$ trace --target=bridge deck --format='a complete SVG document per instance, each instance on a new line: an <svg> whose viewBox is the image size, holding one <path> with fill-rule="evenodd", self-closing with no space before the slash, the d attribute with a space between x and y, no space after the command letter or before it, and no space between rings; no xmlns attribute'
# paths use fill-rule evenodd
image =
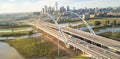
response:
<svg viewBox="0 0 120 59"><path fill-rule="evenodd" d="M119 59L120 57L119 56L115 54L110 52L108 53L104 52L105 50L93 45L90 45L88 46L93 48L88 48L87 49L86 44L75 44L76 41L76 43L79 42L83 42L79 39L80 40L76 39L72 39L68 38L70 37L66 35L67 39L69 39L71 39L69 40L68 40L69 42L67 43L87 53L92 55L93 56L97 58L105 58L106 59L110 57L110 58ZM49 24L43 23L38 23L40 22L33 24L35 23L29 23L30 25L35 26L35 27L40 29L55 37L58 39L59 39L64 42L64 40L61 40L64 38L60 37L60 35L58 31L47 26L45 26ZM86 43L85 41L84 43Z"/></svg>
<svg viewBox="0 0 120 59"><path fill-rule="evenodd" d="M87 32L83 31L70 28L62 27L61 27L63 30L64 31L77 36L81 37L94 42L101 44L115 50L120 51L120 42L110 39L100 36L91 34ZM57 28L57 26L56 25L51 23L47 23L43 21L39 21L42 22L47 26L55 28Z"/></svg>

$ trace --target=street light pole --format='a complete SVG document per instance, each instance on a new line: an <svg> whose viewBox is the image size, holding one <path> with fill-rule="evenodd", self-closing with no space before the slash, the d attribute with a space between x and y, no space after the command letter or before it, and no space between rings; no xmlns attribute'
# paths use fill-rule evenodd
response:
<svg viewBox="0 0 120 59"><path fill-rule="evenodd" d="M114 23L113 21L112 28L112 35L111 35L113 38L114 28Z"/></svg>

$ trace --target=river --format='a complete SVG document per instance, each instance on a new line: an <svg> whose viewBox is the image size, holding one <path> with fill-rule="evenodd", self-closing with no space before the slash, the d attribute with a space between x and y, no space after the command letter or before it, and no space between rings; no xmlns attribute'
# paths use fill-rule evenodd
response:
<svg viewBox="0 0 120 59"><path fill-rule="evenodd" d="M23 31L23 29L21 30L13 30L15 31L5 29L1 30L0 28L0 32L16 32L27 31L34 30L30 27L25 28Z"/></svg>
<svg viewBox="0 0 120 59"><path fill-rule="evenodd" d="M120 32L120 26L118 27L113 28L109 27L97 29L99 30L94 32L97 34L98 34L106 32ZM83 27L81 28L76 28L76 29L85 31L89 29L87 27ZM61 24L58 25L62 26L66 26L65 27L70 25L68 24L70 23L65 23ZM84 23L80 23L78 24L71 24L72 26L76 26L81 24L85 24ZM90 22L91 25L93 22ZM91 26L92 29L94 26Z"/></svg>
<svg viewBox="0 0 120 59"><path fill-rule="evenodd" d="M6 42L0 41L0 59L24 59L26 58L22 57L16 49L12 47L8 44ZM37 37L41 35L40 33L36 32L35 31L32 35L26 34L27 35L22 35L18 38L24 38L33 37ZM23 30L17 30L13 32L19 32L26 31L33 30L33 29L29 27ZM14 39L15 37L10 36L12 37L1 37L0 35L0 40L10 39ZM0 32L11 32L11 30L0 30Z"/></svg>
<svg viewBox="0 0 120 59"><path fill-rule="evenodd" d="M17 50L12 47L8 44L4 42L0 42L0 59L26 59L20 55Z"/></svg>
<svg viewBox="0 0 120 59"><path fill-rule="evenodd" d="M37 37L41 35L40 33L36 32L35 31L32 35L26 34L27 35L22 35L18 37L9 36L7 37L1 37L0 35L0 40L9 39L22 38L35 37ZM23 30L24 29L20 30L14 30L14 32L18 32L27 31L33 30L33 28L31 27L27 27ZM0 32L5 33L9 32L7 33L12 32L12 29L8 29L10 30L6 29L2 30L4 29L1 30L0 28Z"/></svg>
<svg viewBox="0 0 120 59"><path fill-rule="evenodd" d="M106 32L120 32L120 27L118 27L112 28L108 27L106 28L102 28L98 29L99 30L94 32L97 34L98 34ZM82 31L87 30L89 29L86 27L81 27L83 28L77 28L80 30L84 30Z"/></svg>

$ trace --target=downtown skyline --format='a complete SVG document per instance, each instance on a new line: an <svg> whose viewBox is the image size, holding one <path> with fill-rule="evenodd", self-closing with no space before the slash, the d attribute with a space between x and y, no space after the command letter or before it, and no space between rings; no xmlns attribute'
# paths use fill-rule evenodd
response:
<svg viewBox="0 0 120 59"><path fill-rule="evenodd" d="M113 7L119 7L120 6L119 1L120 3L120 0L115 0L117 1L111 0L50 0L52 1L48 0L0 0L0 13L7 13L22 12L28 12L37 11L41 11L42 9L42 7L43 9L45 5L55 7L55 2L58 2L58 9L62 6L66 6L64 7L69 6L70 6L70 9L73 9L73 7L76 7L76 9L85 8L85 7L90 8L94 8L98 7L98 8Z"/></svg>

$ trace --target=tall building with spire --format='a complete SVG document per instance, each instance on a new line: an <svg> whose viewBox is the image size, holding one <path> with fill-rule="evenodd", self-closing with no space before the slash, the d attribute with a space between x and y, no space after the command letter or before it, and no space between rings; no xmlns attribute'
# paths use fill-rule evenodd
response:
<svg viewBox="0 0 120 59"><path fill-rule="evenodd" d="M55 6L56 11L58 11L58 3L56 1Z"/></svg>

